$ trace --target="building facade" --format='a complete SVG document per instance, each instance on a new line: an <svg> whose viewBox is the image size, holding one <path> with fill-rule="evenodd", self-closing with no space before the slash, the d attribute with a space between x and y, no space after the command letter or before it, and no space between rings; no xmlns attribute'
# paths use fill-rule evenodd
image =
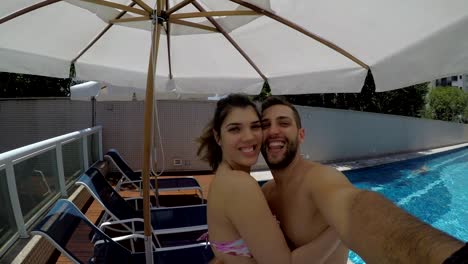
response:
<svg viewBox="0 0 468 264"><path fill-rule="evenodd" d="M461 74L453 76L447 77L446 77L433 81L432 84L434 86L451 86L458 87L466 92L468 92L468 74Z"/></svg>

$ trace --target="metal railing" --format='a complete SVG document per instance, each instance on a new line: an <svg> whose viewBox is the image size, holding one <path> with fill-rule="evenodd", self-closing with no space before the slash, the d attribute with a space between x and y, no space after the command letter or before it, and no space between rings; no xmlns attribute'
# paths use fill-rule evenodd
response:
<svg viewBox="0 0 468 264"><path fill-rule="evenodd" d="M3 207L0 211L0 257L19 238L29 238L28 229L59 197L68 197L69 192L78 176L93 163L103 158L102 146L102 126L96 126L49 139L0 154L0 207Z"/></svg>

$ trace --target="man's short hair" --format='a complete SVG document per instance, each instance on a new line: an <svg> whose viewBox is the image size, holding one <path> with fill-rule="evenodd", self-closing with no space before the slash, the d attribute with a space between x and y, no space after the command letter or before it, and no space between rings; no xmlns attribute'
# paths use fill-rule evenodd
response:
<svg viewBox="0 0 468 264"><path fill-rule="evenodd" d="M288 107L293 111L294 117L296 123L298 128L302 128L302 126L300 116L297 110L294 106L294 105L289 102L288 102L286 98L282 96L269 96L266 100L262 102L261 109L261 113L263 114L265 110L272 106L277 105L284 105Z"/></svg>

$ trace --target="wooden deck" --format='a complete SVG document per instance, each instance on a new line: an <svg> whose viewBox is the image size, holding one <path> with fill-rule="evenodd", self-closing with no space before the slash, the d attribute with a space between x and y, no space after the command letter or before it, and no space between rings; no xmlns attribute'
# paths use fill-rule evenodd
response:
<svg viewBox="0 0 468 264"><path fill-rule="evenodd" d="M86 257L92 255L92 245L89 245L89 241L88 236L89 232L86 227L78 226L74 234L74 243L69 246L72 248L77 249L80 255L79 257L82 257L85 263L87 262ZM86 215L92 222L97 223L103 212L103 208L96 201L92 201L91 205L87 209L85 213ZM197 175L199 176L194 176L201 185L204 197L202 198L207 199L209 188L213 175ZM174 195L178 195L183 194L187 196L192 196L198 193L195 191L188 190L186 191L178 191L164 192L160 194L165 195L164 199L165 198L174 197ZM58 263L63 264L67 263L72 263L67 257L62 254L58 255L58 254L50 260L49 263ZM134 197L139 195L139 192L133 191L122 191L121 194L124 197Z"/></svg>

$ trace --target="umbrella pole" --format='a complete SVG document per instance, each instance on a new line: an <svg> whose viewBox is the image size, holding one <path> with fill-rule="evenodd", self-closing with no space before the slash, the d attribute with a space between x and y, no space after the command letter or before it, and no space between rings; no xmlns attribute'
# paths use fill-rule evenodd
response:
<svg viewBox="0 0 468 264"><path fill-rule="evenodd" d="M153 28L151 44L151 48L148 68L147 81L147 85L145 103L144 128L144 142L143 165L142 171L143 175L143 206L144 224L145 246L146 263L148 264L153 263L152 231L150 208L150 181L149 177L151 157L151 135L153 119L154 91L154 76L156 65L161 29L161 24L157 23ZM155 188L157 193L157 181L155 181Z"/></svg>

